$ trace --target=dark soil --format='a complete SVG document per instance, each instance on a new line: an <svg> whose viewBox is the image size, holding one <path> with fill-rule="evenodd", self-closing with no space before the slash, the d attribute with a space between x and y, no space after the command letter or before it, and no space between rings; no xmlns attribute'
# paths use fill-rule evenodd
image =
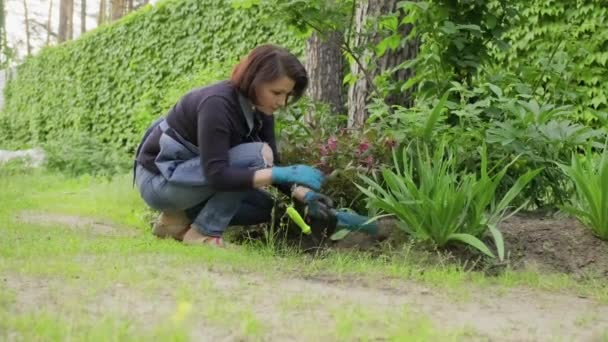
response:
<svg viewBox="0 0 608 342"><path fill-rule="evenodd" d="M530 214L522 214L511 217L501 224L501 230L505 239L506 248L510 256L510 262L513 268L519 269L528 267L535 268L541 271L560 272L571 274L582 277L586 276L597 277L608 277L608 241L601 240L594 235L591 230L585 227L575 219L545 216Z"/></svg>
<svg viewBox="0 0 608 342"><path fill-rule="evenodd" d="M462 265L468 269L475 269L492 274L499 273L507 267L517 270L530 269L545 272L556 272L569 274L582 278L608 278L608 242L597 238L590 229L586 228L575 219L536 213L520 213L502 222L500 228L505 240L506 262L498 264L487 259L477 251L460 244L449 246L446 250L438 251L427 245L420 245L416 248L420 253L415 258L431 263L451 261ZM396 228L392 229L394 234L380 238L361 233L352 232L340 241L332 241L328 238L334 230L334 226L311 223L313 234L308 236L301 234L296 225L288 221L287 238L288 244L308 253L317 253L327 249L371 252L376 255L387 252L382 248L383 240L396 247L407 242L407 237ZM260 239L264 234L259 230L256 237L249 234L249 238ZM441 259L433 261L435 257Z"/></svg>
<svg viewBox="0 0 608 342"><path fill-rule="evenodd" d="M512 269L518 270L529 269L545 272L556 272L569 274L582 278L586 277L595 278L608 278L608 241L604 241L595 236L590 229L586 228L575 219L564 217L558 217L536 214L518 214L502 222L500 227L505 240L506 264ZM479 268L494 273L495 269L487 269L488 265L480 261L481 257L479 253L459 245L452 246L446 251L448 258L462 264L466 264L474 268ZM368 251L378 247L378 240L365 234L357 233L351 233L345 239L334 244L333 248Z"/></svg>

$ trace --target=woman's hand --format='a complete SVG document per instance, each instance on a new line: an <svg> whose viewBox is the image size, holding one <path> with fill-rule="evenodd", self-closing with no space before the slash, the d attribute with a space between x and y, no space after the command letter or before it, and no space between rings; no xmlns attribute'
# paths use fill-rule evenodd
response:
<svg viewBox="0 0 608 342"><path fill-rule="evenodd" d="M272 183L295 183L303 185L314 190L319 190L324 180L324 177L321 171L313 167L305 165L291 165L293 166L279 167L272 167Z"/></svg>
<svg viewBox="0 0 608 342"><path fill-rule="evenodd" d="M297 186L292 193L292 197L301 202L305 203L308 207L308 215L316 219L326 219L332 215L333 205L333 201L328 197L322 194L302 186Z"/></svg>

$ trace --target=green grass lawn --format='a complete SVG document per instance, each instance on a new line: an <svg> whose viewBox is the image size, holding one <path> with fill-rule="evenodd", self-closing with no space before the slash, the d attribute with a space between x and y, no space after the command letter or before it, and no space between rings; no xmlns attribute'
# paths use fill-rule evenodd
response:
<svg viewBox="0 0 608 342"><path fill-rule="evenodd" d="M130 174L109 179L91 177L71 178L43 171L3 172L0 168L0 275L0 338L24 340L139 340L151 338L177 340L201 339L196 331L204 331L204 338L216 337L251 340L275 338L314 340L326 338L332 340L369 339L417 340L458 339L476 334L475 329L439 327L407 305L397 304L385 307L368 305L354 297L336 300L327 292L318 293L307 288L311 284L331 283L348 293L349 286L366 287L399 288L404 280L429 291L443 293L450 302L466 302L479 289L492 288L495 293L522 286L535 289L584 296L604 304L608 299L608 286L598 281L581 282L564 275L541 275L537 273L508 271L499 276L489 277L477 272L466 272L456 265L431 265L420 262L406 248L381 258L359 253L330 253L322 258L275 250L272 246L250 245L228 250L185 246L173 241L156 239L149 232L149 212L131 185ZM52 221L54 215L77 217L111 225L116 230L102 233L86 225L78 228ZM49 215L49 222L24 222L16 216L24 212ZM283 293L274 293L271 289L285 289ZM323 309L310 311L311 306Z"/></svg>

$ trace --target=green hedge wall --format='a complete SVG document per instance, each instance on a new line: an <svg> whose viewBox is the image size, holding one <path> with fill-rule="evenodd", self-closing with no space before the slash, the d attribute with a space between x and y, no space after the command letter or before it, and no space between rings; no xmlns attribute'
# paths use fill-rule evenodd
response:
<svg viewBox="0 0 608 342"><path fill-rule="evenodd" d="M604 0L533 0L518 2L519 12L519 23L507 33L507 38L512 48L505 57L506 67L522 71L527 78L534 79L535 83L545 85L546 91L564 93L559 98L567 104L575 104L578 114L584 114L591 108L602 111L608 111L608 36L608 3Z"/></svg>
<svg viewBox="0 0 608 342"><path fill-rule="evenodd" d="M16 77L8 83L5 92L5 107L0 116L0 145L24 146L68 137L75 132L87 132L108 147L129 153L133 151L143 131L152 119L166 112L183 93L196 86L227 77L232 66L252 48L259 44L269 42L284 46L300 56L305 46L303 39L291 34L283 24L261 20L261 13L254 11L240 11L233 8L228 0L168 0L153 6L147 6L110 25L101 27L84 35L80 39L54 47L46 48L37 55L28 59L18 68Z"/></svg>

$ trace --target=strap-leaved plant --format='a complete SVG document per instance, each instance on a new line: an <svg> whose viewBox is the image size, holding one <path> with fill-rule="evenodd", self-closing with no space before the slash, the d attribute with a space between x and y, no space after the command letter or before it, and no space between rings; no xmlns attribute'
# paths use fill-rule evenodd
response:
<svg viewBox="0 0 608 342"><path fill-rule="evenodd" d="M495 198L496 189L514 160L495 173L488 169L488 160L485 145L481 151L481 165L479 173L457 173L457 159L446 145L441 143L432 154L427 145L417 146L412 157L408 152L409 148L404 148L401 155L393 152L394 170L383 169L381 182L361 175L364 185L356 185L368 197L368 206L386 213L395 215L402 223L401 227L416 238L424 240L430 240L439 247L443 247L452 242L466 243L491 257L497 257L481 239L489 232L492 237L500 260L504 259L504 243L502 235L498 229L498 225L505 215L510 203L532 178L539 173L540 169L528 171L520 177L502 199ZM512 211L511 215L518 211L521 207Z"/></svg>

